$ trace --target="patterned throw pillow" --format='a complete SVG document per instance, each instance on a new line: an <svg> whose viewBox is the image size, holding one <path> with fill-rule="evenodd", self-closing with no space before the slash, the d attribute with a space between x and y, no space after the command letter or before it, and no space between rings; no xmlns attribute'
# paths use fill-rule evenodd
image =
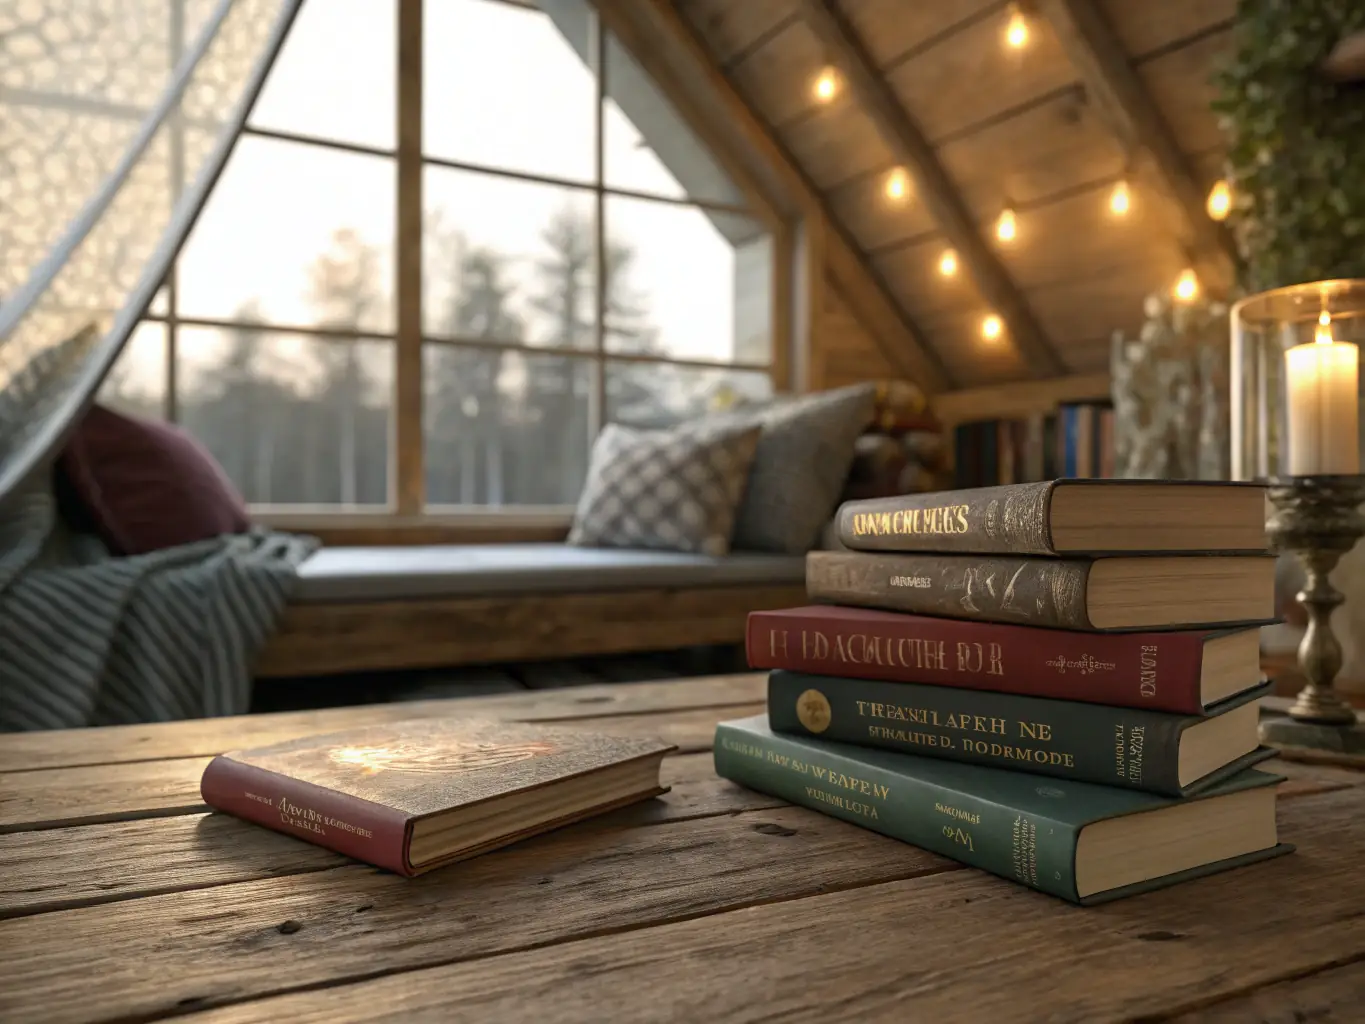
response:
<svg viewBox="0 0 1365 1024"><path fill-rule="evenodd" d="M732 541L734 548L803 554L817 544L823 527L835 510L854 459L856 440L871 423L875 413L876 385L869 383L782 400L755 412L738 412L725 421L761 424L762 432L746 491L738 512Z"/></svg>
<svg viewBox="0 0 1365 1024"><path fill-rule="evenodd" d="M602 431L593 447L586 482L568 539L570 545L660 549L719 556L728 554L736 510L744 490L761 432L758 424L705 425L691 424L670 430L646 431L610 424Z"/></svg>

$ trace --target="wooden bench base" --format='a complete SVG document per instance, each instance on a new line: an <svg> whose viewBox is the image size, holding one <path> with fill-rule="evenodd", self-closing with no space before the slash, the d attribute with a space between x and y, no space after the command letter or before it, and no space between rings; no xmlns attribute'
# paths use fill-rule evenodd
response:
<svg viewBox="0 0 1365 1024"><path fill-rule="evenodd" d="M297 677L360 671L425 668L674 649L686 646L743 642L747 614L751 611L800 605L807 601L804 584L791 584L432 599L291 606L260 657L255 674L259 678Z"/></svg>

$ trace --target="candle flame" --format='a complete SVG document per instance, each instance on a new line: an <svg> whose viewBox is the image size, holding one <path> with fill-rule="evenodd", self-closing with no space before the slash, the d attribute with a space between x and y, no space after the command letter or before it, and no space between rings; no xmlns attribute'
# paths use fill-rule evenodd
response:
<svg viewBox="0 0 1365 1024"><path fill-rule="evenodd" d="M1331 344L1334 340L1331 330L1331 318L1328 311L1323 310L1318 319L1318 325L1315 331L1315 341L1319 344Z"/></svg>

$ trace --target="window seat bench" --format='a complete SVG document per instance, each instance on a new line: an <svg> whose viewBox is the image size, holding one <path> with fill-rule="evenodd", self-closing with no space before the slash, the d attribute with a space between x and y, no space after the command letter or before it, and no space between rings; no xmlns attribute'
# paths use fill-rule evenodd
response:
<svg viewBox="0 0 1365 1024"><path fill-rule="evenodd" d="M312 676L347 672L439 667L675 649L688 646L742 642L747 612L804 603L804 557L739 551L720 558L669 552L575 547L557 542L389 547L323 547L306 561L278 632L268 641L255 669L257 678Z"/></svg>

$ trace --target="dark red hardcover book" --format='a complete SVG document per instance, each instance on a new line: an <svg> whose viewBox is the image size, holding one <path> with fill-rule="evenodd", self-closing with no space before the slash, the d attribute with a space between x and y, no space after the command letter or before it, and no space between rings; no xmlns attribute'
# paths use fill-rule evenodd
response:
<svg viewBox="0 0 1365 1024"><path fill-rule="evenodd" d="M749 613L745 643L749 665L755 669L784 669L823 675L939 685L1197 715L1260 683L1258 627L1137 633L1095 633L967 621L849 607L816 605Z"/></svg>

